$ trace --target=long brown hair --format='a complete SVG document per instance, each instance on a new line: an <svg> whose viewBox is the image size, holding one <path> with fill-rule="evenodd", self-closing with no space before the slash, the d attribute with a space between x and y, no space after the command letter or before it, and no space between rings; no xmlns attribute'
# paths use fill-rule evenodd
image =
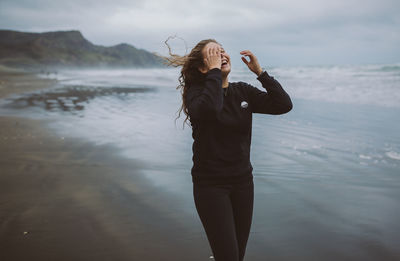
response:
<svg viewBox="0 0 400 261"><path fill-rule="evenodd" d="M188 113L188 109L185 103L185 99L187 90L193 82L200 79L204 75L197 69L204 66L202 51L205 46L210 42L219 43L214 39L208 39L202 40L196 44L196 46L191 50L189 54L181 56L176 54L173 54L169 45L167 41L174 37L169 37L165 42L169 50L169 57L162 56L158 54L157 55L161 57L166 65L176 67L182 66L181 73L178 79L180 84L176 87L177 91L179 89L182 96L182 104L179 110L178 109L179 113L175 121L179 118L182 110L186 116L186 117L183 123L183 128L188 119L190 120L190 117Z"/></svg>

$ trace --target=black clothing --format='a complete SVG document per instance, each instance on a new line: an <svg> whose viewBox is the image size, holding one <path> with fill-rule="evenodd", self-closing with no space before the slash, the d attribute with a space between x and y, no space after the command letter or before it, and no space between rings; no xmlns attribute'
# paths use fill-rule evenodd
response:
<svg viewBox="0 0 400 261"><path fill-rule="evenodd" d="M264 72L257 78L268 92L262 91L244 82L229 83L228 88L222 88L221 69L215 68L204 74L198 74L195 81L189 84L185 97L185 101L192 126L193 148L193 166L191 170L192 176L194 201L200 218L216 261L242 261L244 257L252 220L254 193L253 177L252 172L253 168L250 162L250 153L252 122L252 113L283 114L293 109L291 99L275 79Z"/></svg>
<svg viewBox="0 0 400 261"><path fill-rule="evenodd" d="M213 254L216 261L243 261L251 227L254 201L254 185L252 179L245 183L219 185L199 184L193 183L193 194L196 208L205 231Z"/></svg>
<svg viewBox="0 0 400 261"><path fill-rule="evenodd" d="M252 178L252 165L250 161L250 154L252 123L252 113L277 114L284 114L292 109L291 99L278 82L265 71L257 77L267 92L261 90L244 82L237 82L229 83L228 89L222 88L221 69L213 68L188 87L185 98L185 103L187 107L192 127L192 136L194 140L192 148L193 152L193 166L191 170L193 184L229 184L247 182Z"/></svg>

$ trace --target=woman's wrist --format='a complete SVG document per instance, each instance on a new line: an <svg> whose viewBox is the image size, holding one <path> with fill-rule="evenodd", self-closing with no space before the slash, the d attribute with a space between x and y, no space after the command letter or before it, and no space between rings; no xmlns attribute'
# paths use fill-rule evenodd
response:
<svg viewBox="0 0 400 261"><path fill-rule="evenodd" d="M261 68L259 68L256 72L257 77L258 77L265 71Z"/></svg>

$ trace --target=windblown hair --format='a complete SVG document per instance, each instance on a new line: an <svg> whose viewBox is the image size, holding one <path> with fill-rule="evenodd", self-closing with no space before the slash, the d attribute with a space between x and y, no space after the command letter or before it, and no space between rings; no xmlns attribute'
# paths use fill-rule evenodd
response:
<svg viewBox="0 0 400 261"><path fill-rule="evenodd" d="M183 123L183 128L188 119L190 120L188 109L185 103L185 99L188 88L190 88L191 84L199 80L203 74L197 69L204 66L204 62L202 52L203 48L210 42L219 43L213 39L206 39L199 42L196 45L190 52L189 54L182 56L172 53L168 40L173 37L169 37L165 42L169 50L169 57L159 55L167 66L171 66L176 67L182 66L181 73L178 79L180 84L176 87L177 91L179 89L182 96L182 104L179 110L178 109L179 113L175 121L180 117L182 110L186 116L186 117Z"/></svg>

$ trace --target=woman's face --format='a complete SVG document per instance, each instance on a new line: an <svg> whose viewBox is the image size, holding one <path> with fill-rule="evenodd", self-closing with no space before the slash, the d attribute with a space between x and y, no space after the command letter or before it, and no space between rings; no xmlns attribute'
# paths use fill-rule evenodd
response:
<svg viewBox="0 0 400 261"><path fill-rule="evenodd" d="M227 75L230 73L231 69L231 63L229 54L226 52L225 51L223 47L221 45L221 61L222 59L221 67L222 75L228 76Z"/></svg>
<svg viewBox="0 0 400 261"><path fill-rule="evenodd" d="M225 77L230 73L231 69L231 63L229 54L225 52L224 48L220 45L218 44L221 48L221 68L222 76L226 76ZM208 42L204 47L202 51L203 55L203 59L205 56L206 47L210 44L216 44L213 42Z"/></svg>

